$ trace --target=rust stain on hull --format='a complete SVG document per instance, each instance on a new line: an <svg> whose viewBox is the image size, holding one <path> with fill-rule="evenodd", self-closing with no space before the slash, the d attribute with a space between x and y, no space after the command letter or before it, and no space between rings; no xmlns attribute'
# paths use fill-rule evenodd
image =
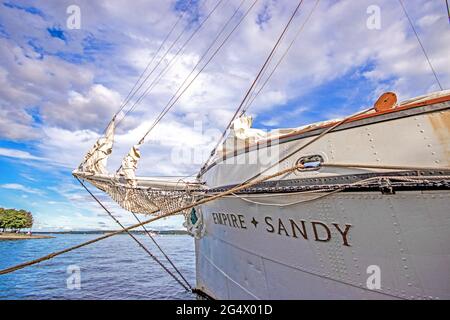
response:
<svg viewBox="0 0 450 320"><path fill-rule="evenodd" d="M440 144L444 151L446 159L447 164L450 164L450 110L445 110L447 111L438 112L428 115L428 119L433 129L433 131Z"/></svg>

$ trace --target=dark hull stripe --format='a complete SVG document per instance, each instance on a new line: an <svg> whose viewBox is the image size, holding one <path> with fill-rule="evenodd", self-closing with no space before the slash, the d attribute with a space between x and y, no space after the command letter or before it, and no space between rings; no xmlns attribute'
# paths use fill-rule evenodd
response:
<svg viewBox="0 0 450 320"><path fill-rule="evenodd" d="M404 171L384 173L369 173L346 175L318 178L310 178L270 181L266 181L247 189L237 192L238 194L287 193L306 191L323 190L332 191L340 188L344 188L343 192L379 191L384 192L388 191L392 187L393 191L437 190L450 190L450 181L447 176L450 176L450 170L445 170L433 171ZM394 177L399 176L413 179L422 176L431 176L437 178L423 182L397 181L393 179L388 182L384 181L379 182L375 181L369 184L360 186L352 186L353 183L371 178L382 177L390 177ZM208 193L217 193L229 190L238 185L229 185L208 190Z"/></svg>

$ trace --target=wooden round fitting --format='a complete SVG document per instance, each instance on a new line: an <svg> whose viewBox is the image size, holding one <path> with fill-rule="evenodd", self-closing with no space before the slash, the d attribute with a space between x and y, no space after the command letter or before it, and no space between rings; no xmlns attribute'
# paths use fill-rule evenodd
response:
<svg viewBox="0 0 450 320"><path fill-rule="evenodd" d="M395 93L391 92L386 92L381 95L376 102L374 106L375 110L379 112L387 110L394 108L397 102L397 97Z"/></svg>

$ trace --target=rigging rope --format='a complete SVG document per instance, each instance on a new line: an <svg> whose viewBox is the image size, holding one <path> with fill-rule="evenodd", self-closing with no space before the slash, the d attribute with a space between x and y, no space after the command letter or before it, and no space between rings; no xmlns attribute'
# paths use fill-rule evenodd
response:
<svg viewBox="0 0 450 320"><path fill-rule="evenodd" d="M242 0L238 7L234 11L232 15L222 27L220 31L209 45L195 65L192 69L190 73L186 76L184 80L177 90L172 96L166 105L155 120L151 126L149 130L150 132L154 128L165 115L169 110L173 101L177 96L180 91L200 64L204 59L217 41L226 29L230 23L239 11L242 6L246 0Z"/></svg>
<svg viewBox="0 0 450 320"><path fill-rule="evenodd" d="M110 126L111 122L115 121L120 112L123 110L128 103L135 95L146 81L146 80L153 72L158 66L162 60L166 55L168 51L164 54L155 67L146 78L138 88L133 92L136 87L154 60L158 55L160 51L165 44L176 27L185 15L186 11L184 11L170 29L169 33L165 37L163 41L160 45L156 52L146 66L146 67L139 77L126 97L122 102L120 106L118 111L115 112L112 118L108 123L108 124L103 131L104 134L109 126ZM116 128L118 123L119 123L125 118L129 111L127 111L122 118L116 124ZM84 164L92 157L93 153L88 156L88 157L84 159ZM178 39L173 42L172 47ZM181 34L183 34L183 30Z"/></svg>
<svg viewBox="0 0 450 320"><path fill-rule="evenodd" d="M446 167L431 167L411 166L389 165L379 165L365 164L343 163L324 163L320 165L323 167L332 167L353 168L357 168L376 169L399 170L413 170L417 171L432 170L446 170L450 169L450 168Z"/></svg>
<svg viewBox="0 0 450 320"><path fill-rule="evenodd" d="M180 277L186 284L186 285L192 289L189 283L182 274L172 261L160 246L157 242L144 225L142 227L148 236L170 264ZM135 213L131 212L133 216L134 216L138 223L141 223L141 221Z"/></svg>
<svg viewBox="0 0 450 320"><path fill-rule="evenodd" d="M132 99L139 89L139 87L135 92L134 90L141 80L146 73L148 69L158 55L160 51L163 47L178 24L183 18L186 12L185 10L179 17L170 29L155 53L151 59L147 64L145 68L124 100L119 110L115 113L114 117L118 115L117 114L121 112L128 102ZM152 70L150 74L153 72Z"/></svg>
<svg viewBox="0 0 450 320"><path fill-rule="evenodd" d="M327 197L336 193L341 192L348 188L359 186L369 185L372 181L395 180L404 181L409 182L418 183L431 180L440 179L450 179L450 176L420 176L409 178L411 177L399 176L377 176L360 180L346 185L330 191L330 189L321 189L310 191L303 191L292 193L287 193L286 196L291 196L308 194L325 193L314 198L306 199L302 199L297 201L286 203L270 203L251 200L253 198L267 198L269 195L265 195L252 197L239 195L235 193L231 194L235 197L246 202L259 205L266 206L285 207L304 203L318 200ZM270 195L272 198L275 195Z"/></svg>
<svg viewBox="0 0 450 320"><path fill-rule="evenodd" d="M232 122L237 115L237 112L239 112L248 98L251 92L255 86L258 80L260 79L261 75L266 68L270 60L273 56L285 34L303 2L303 0L300 0L287 23L282 31L275 44L270 52L269 56L266 59L264 63L254 80L238 107L237 111L233 118L230 122L227 128L228 129L231 125Z"/></svg>
<svg viewBox="0 0 450 320"><path fill-rule="evenodd" d="M287 23L283 29L275 44L272 48L269 54L252 83L250 87L247 91L245 95L230 121L229 122L211 153L209 157L203 166L202 166L200 171L205 167L211 158L215 153L218 147L222 141L233 122L236 118L239 112L243 106L249 95L252 91L258 80L265 69L268 63L274 54L285 34L303 2L303 0L300 0Z"/></svg>
<svg viewBox="0 0 450 320"><path fill-rule="evenodd" d="M125 114L121 121L130 113L134 111L137 107L153 88L158 84L164 74L172 67L175 60L185 48L192 39L209 19L223 1L224 0L219 0L213 8L208 14L205 18L191 34L180 47L178 50L168 63L160 72L155 78L146 88L136 100L129 110Z"/></svg>
<svg viewBox="0 0 450 320"><path fill-rule="evenodd" d="M191 291L192 289L189 284L189 282L187 286L178 279L160 260L154 255L128 230L123 226L120 222L103 204L86 186L78 177L75 177L78 181L83 187L91 196L107 213L122 229L125 232L141 247L144 251L170 275L177 282L187 291ZM184 277L183 278L185 281Z"/></svg>
<svg viewBox="0 0 450 320"><path fill-rule="evenodd" d="M290 168L282 170L270 175L264 177L260 179L257 178L274 166L272 166L261 172L245 182L226 191L222 192L210 197L199 200L187 205L171 210L164 214L157 217L152 218L129 227L125 227L121 225L122 230L111 233L75 246L59 251L50 254L37 259L20 264L6 269L0 270L0 275L6 274L38 263L55 257L62 254L102 240L124 232L129 233L139 244L139 241L128 231L137 228L159 219L173 215L192 208L196 206L204 204L226 196L231 195L239 191L254 185L279 176L287 174L299 169L303 168L303 165L296 165ZM324 136L326 134L344 123L352 117L370 110L370 109L360 112L342 120L329 128L316 137L277 162L279 163L287 159L293 155ZM103 206L99 200L94 197L99 204L114 218L107 208ZM83 185L88 192L92 195L92 193ZM185 286L180 282L181 285ZM146 250L144 246L142 247Z"/></svg>
<svg viewBox="0 0 450 320"><path fill-rule="evenodd" d="M7 274L44 261L49 260L55 257L108 238L137 228L166 217L172 216L200 205L213 201L217 199L231 194L265 181L288 173L299 169L303 167L302 165L296 165L294 166L280 171L271 175L269 175L251 182L241 184L230 189L207 198L205 198L195 201L190 204L171 210L164 214L146 220L128 227L122 229L85 242L63 250L57 251L33 260L29 261L7 268L0 270L0 275ZM156 213L159 210L156 210L148 214Z"/></svg>
<svg viewBox="0 0 450 320"><path fill-rule="evenodd" d="M143 143L146 137L163 118L190 86L194 81L201 73L204 69L211 61L220 50L220 49L227 41L236 28L242 21L247 15L251 9L256 3L259 0L255 0L252 5L247 11L236 26L223 41L217 49L210 58L195 76L191 81L177 97L177 95L183 87L187 81L195 71L198 66L203 60L226 29L235 16L239 11L242 6L246 0L242 0L238 7L235 10L232 15L222 27L220 31L209 45L205 51L182 83L177 90L172 96L168 102L160 113L154 121L146 133L143 137L139 142L139 145ZM117 170L117 172L122 168L122 164Z"/></svg>
<svg viewBox="0 0 450 320"><path fill-rule="evenodd" d="M446 0L447 13L449 22L450 24L450 7L448 1L449 0Z"/></svg>
<svg viewBox="0 0 450 320"><path fill-rule="evenodd" d="M409 23L414 33L421 48L426 59L431 70L440 89L440 90L444 90L440 82L437 74L431 62L423 45L418 34L410 17L407 12L402 0L398 0Z"/></svg>
<svg viewBox="0 0 450 320"><path fill-rule="evenodd" d="M216 49L211 56L193 78L181 92L172 103L169 104L169 106L164 108L165 109L157 120L155 124L151 126L147 132L144 135L139 142L139 144L142 144L147 136L151 131L160 121L167 113L178 101L197 78L208 65L217 54L223 46L246 17L254 6L259 0L255 0L252 4L234 27L228 34L222 42Z"/></svg>
<svg viewBox="0 0 450 320"><path fill-rule="evenodd" d="M340 126L349 120L354 117L365 113L373 109L373 107L361 111L343 119L335 124L324 131L319 135L315 137L311 140L298 148L284 157L280 159L275 163L270 166L248 180L246 182L250 181L256 178L257 178L275 166L286 160L320 139L330 132L336 128Z"/></svg>
<svg viewBox="0 0 450 320"><path fill-rule="evenodd" d="M293 39L285 50L283 54L278 61L264 82L254 96L249 99L241 114L241 115L245 113L250 108L254 101L258 96L264 88L281 63L288 53L291 48L310 19L313 13L317 7L320 1L321 0L316 0L316 1L313 7L309 13L307 17L301 26L298 30Z"/></svg>

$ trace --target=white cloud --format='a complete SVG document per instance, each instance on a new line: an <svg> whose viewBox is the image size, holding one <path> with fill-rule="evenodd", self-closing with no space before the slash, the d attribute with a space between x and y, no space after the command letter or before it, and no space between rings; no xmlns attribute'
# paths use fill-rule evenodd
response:
<svg viewBox="0 0 450 320"><path fill-rule="evenodd" d="M122 1L83 1L78 1L82 14L81 30L66 30L65 2L41 2L33 4L44 12L47 19L19 10L2 7L2 24L9 37L0 37L0 139L12 141L31 140L37 156L25 151L0 148L0 155L23 160L40 160L39 169L56 164L71 169L76 167L108 122L180 13L173 10L173 1L134 1L132 6ZM413 33L397 2L388 0L376 1L381 9L382 26L381 30L367 30L367 7L373 4L372 0L350 1L322 0L311 19L269 83L250 109L250 113L257 117L264 115L266 125L283 127L287 119L303 125L303 116L310 106L304 106L302 98L320 86L324 87L343 76L359 75L374 91L360 105L371 104L382 91L396 91L401 100L436 89L436 84ZM217 136L228 122L279 34L296 3L289 1L260 0L260 2L222 50L149 137L142 151L142 159L137 172L142 175L180 175L192 173L199 169L199 164L180 162L172 153L181 147L194 150L195 154L207 155ZM219 10L196 36L161 82L132 114L118 126L115 148L109 164L110 170L115 170L131 146L139 140L199 58L240 0L224 1ZM444 87L450 86L450 36L445 5L439 1L418 0L405 3ZM281 49L285 47L315 2L305 1ZM343 104L323 113L323 117L352 113L344 103L359 91L356 86L352 92L344 92ZM73 204L87 201L78 190L64 190L65 196ZM66 36L67 42L51 37L46 28L59 26ZM196 9L202 20L216 1L205 1ZM185 19L175 31L172 39L188 24ZM277 108L289 103L292 109L281 113ZM263 24L257 24L259 13L266 18ZM59 189L70 185L70 181L63 180ZM202 120L202 131L194 125ZM73 223L61 218L58 223ZM170 61L173 50L163 62ZM79 210L93 210L81 205ZM193 30L192 24L183 39ZM279 52L270 66L277 61Z"/></svg>
<svg viewBox="0 0 450 320"><path fill-rule="evenodd" d="M27 160L45 160L44 158L35 156L25 151L14 149L4 148L0 148L0 156L1 156L20 159Z"/></svg>
<svg viewBox="0 0 450 320"><path fill-rule="evenodd" d="M170 2L138 2L129 7L120 2L101 1L94 3L83 0L80 4L83 16L82 29L75 32L64 28L63 4L40 3L39 8L49 17L47 21L38 16L10 9L4 24L11 37L0 39L0 82L0 136L9 140L34 139L41 154L59 164L69 167L75 167L106 125L177 17ZM275 111L278 106L294 101L301 101L301 97L315 88L350 72L358 73L377 89L360 104L372 103L382 90L395 90L402 99L436 89L436 85L415 38L400 8L391 1L380 1L382 30L368 30L366 26L368 0L360 1L322 1L290 52L250 110L254 116L269 115L266 124L282 126L285 119L293 119L291 112L280 113ZM164 174L190 171L194 166L170 167L171 152L177 144L205 150L213 144L213 139L197 132L193 124L200 119L203 123L203 130L208 133L222 130L229 120L279 33L294 6L292 2L263 1L255 8L223 49L150 136L148 144L143 148L144 159L139 171ZM119 125L115 152L111 160L112 167L117 167L122 156L136 143L194 65L216 33L240 1L226 1L194 38L177 60L170 72L133 113ZM446 32L448 25L442 5L425 1L406 5L444 85L450 83L450 62L447 54L450 50L450 34ZM284 49L315 2L306 1L280 49ZM49 36L47 28L55 25L58 20L67 39L66 43ZM19 21L28 21L29 28L8 28ZM198 9L203 18L213 3L209 3ZM64 59L74 59L77 55L88 59L75 64ZM187 25L183 21L174 32L172 39ZM267 18L262 25L257 24L258 14L262 14ZM135 19L136 12L148 12L144 19ZM43 56L36 51L36 45L44 52ZM174 50L166 58L165 63L170 60ZM193 31L191 26L184 38ZM170 40L161 52L167 50ZM278 53L271 65L277 61Z"/></svg>
<svg viewBox="0 0 450 320"><path fill-rule="evenodd" d="M121 101L120 96L117 92L111 90L100 84L93 84L84 94L73 90L68 91L66 101L57 101L61 105L57 105L53 102L45 104L42 111L44 119L51 126L55 126L71 130L82 129L99 128L106 123L111 116L116 110Z"/></svg>
<svg viewBox="0 0 450 320"><path fill-rule="evenodd" d="M32 194L41 195L45 193L41 190L36 189L25 186L21 184L15 183L8 183L6 184L1 184L0 187L1 188L19 191L28 193Z"/></svg>

